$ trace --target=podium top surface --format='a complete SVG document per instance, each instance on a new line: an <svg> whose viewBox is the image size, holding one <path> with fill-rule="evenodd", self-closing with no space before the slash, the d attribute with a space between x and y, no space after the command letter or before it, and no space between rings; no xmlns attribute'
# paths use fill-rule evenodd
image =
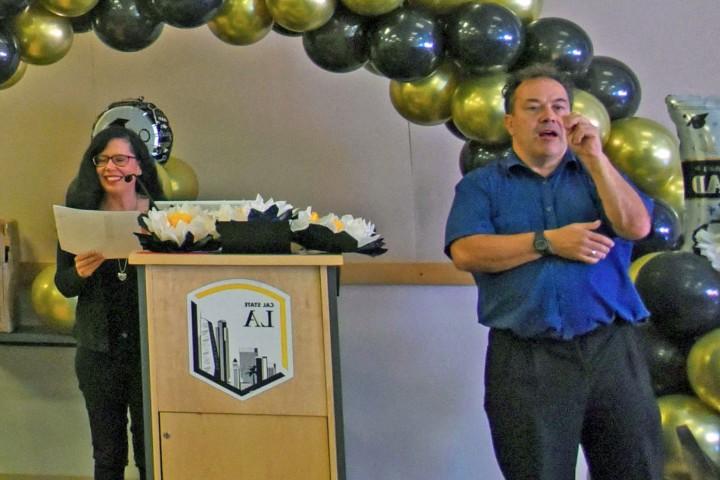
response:
<svg viewBox="0 0 720 480"><path fill-rule="evenodd" d="M129 263L135 265L160 265L205 266L339 266L343 264L343 256L335 254L297 254L275 255L264 254L260 255L188 253L156 253L143 251L131 253L129 257Z"/></svg>

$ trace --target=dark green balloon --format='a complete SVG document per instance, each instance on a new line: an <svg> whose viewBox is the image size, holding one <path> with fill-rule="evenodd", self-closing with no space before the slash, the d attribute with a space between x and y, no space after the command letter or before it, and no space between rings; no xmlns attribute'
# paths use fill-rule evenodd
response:
<svg viewBox="0 0 720 480"><path fill-rule="evenodd" d="M351 12L343 8L338 7L330 20L320 28L303 33L303 45L306 53L313 62L320 67L331 72L342 73L353 71L361 67L366 63L368 56L368 50L366 30L366 18Z"/></svg>
<svg viewBox="0 0 720 480"><path fill-rule="evenodd" d="M192 28L200 26L204 24L216 15L224 0L143 0L150 9L163 21L175 27L182 28Z"/></svg>
<svg viewBox="0 0 720 480"><path fill-rule="evenodd" d="M272 26L272 30L281 35L291 37L298 37L303 35L303 32L296 32L288 29L284 27L276 22L274 22Z"/></svg>
<svg viewBox="0 0 720 480"><path fill-rule="evenodd" d="M4 18L8 18L13 16L19 13L25 9L29 4L28 0L0 0L0 19Z"/></svg>
<svg viewBox="0 0 720 480"><path fill-rule="evenodd" d="M117 50L128 52L138 51L150 45L161 35L163 23L146 10L140 9L138 3L134 0L102 0L91 12L93 16L92 24L94 32L103 43Z"/></svg>
<svg viewBox="0 0 720 480"><path fill-rule="evenodd" d="M438 68L443 58L443 38L442 31L433 13L417 8L399 8L378 18L370 32L370 59L375 69L383 75L391 79L403 82L417 81L430 75Z"/></svg>
<svg viewBox="0 0 720 480"><path fill-rule="evenodd" d="M636 326L634 330L638 345L645 359L651 378L652 387L656 396L680 393L693 393L687 375L687 358L690 345L679 345L669 339L658 330L652 322L645 322Z"/></svg>
<svg viewBox="0 0 720 480"><path fill-rule="evenodd" d="M629 117L635 114L639 106L641 98L641 90L640 83L634 72L626 65L620 61L611 57L603 56L597 56L592 59L586 74L577 80L578 87L594 95L605 107L611 119L614 120Z"/></svg>
<svg viewBox="0 0 720 480"><path fill-rule="evenodd" d="M720 273L715 270L706 258L687 251L660 252L652 258L640 269L635 283L636 287L651 315L651 320L662 334L675 341L689 341L714 329L720 327Z"/></svg>
<svg viewBox="0 0 720 480"><path fill-rule="evenodd" d="M74 33L85 33L91 31L92 29L93 12L91 11L85 14L75 17L70 17L69 19L71 22Z"/></svg>
<svg viewBox="0 0 720 480"><path fill-rule="evenodd" d="M486 165L503 155L508 149L508 145L493 146L489 146L473 140L466 142L461 150L460 157L460 172L464 175L475 169Z"/></svg>
<svg viewBox="0 0 720 480"><path fill-rule="evenodd" d="M638 258L646 254L659 251L676 250L680 248L683 243L682 228L680 217L668 204L661 200L655 198L652 219L651 231L648 236L636 242L633 248L633 259Z"/></svg>
<svg viewBox="0 0 720 480"><path fill-rule="evenodd" d="M469 141L469 138L464 135L457 127L454 122L451 117L451 119L446 122L444 124L449 131L456 137L461 140L465 142Z"/></svg>
<svg viewBox="0 0 720 480"><path fill-rule="evenodd" d="M445 28L448 52L465 71L479 74L495 71L505 71L515 63L521 53L524 42L524 30L520 19L510 10L500 5L492 3L467 3L457 8L450 14L445 23Z"/></svg>
<svg viewBox="0 0 720 480"><path fill-rule="evenodd" d="M16 41L14 37L4 25L0 24L0 84L4 83L13 76L18 68L20 60L20 55Z"/></svg>
<svg viewBox="0 0 720 480"><path fill-rule="evenodd" d="M539 19L526 26L525 46L516 66L522 67L538 63L553 63L559 69L568 73L577 79L586 73L593 57L593 45L587 33L576 24L566 19L553 17Z"/></svg>

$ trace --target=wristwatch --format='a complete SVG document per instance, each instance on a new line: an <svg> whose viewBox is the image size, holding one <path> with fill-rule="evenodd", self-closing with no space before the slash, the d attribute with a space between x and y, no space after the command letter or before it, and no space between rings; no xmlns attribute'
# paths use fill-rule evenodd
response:
<svg viewBox="0 0 720 480"><path fill-rule="evenodd" d="M540 230L535 232L534 235L533 246L535 250L543 256L549 255L553 253L550 244L548 240L544 235L544 231Z"/></svg>

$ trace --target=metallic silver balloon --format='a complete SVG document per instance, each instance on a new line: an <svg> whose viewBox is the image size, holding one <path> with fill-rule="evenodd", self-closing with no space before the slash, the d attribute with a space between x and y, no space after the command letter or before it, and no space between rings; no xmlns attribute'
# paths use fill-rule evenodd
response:
<svg viewBox="0 0 720 480"><path fill-rule="evenodd" d="M694 231L709 223L720 221L720 99L719 97L684 96L670 95L666 97L666 106L675 125L680 142L680 152L684 183L685 210L684 215L684 230L687 241L684 247L691 249L696 246L692 240Z"/></svg>

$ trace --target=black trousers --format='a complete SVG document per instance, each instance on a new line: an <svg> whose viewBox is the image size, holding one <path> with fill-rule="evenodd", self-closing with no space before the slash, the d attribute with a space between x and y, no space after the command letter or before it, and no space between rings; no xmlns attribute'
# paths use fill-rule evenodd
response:
<svg viewBox="0 0 720 480"><path fill-rule="evenodd" d="M507 331L492 329L489 338L485 377L485 407L489 420L496 457L507 480L574 480L578 446L582 445L593 480L662 480L663 450L659 412L644 360L637 347L632 326L620 321L569 341L547 339L533 340L522 339Z"/></svg>
<svg viewBox="0 0 720 480"><path fill-rule="evenodd" d="M123 480L128 458L127 418L130 411L132 437L135 461L140 473L140 480L145 479L145 459L141 370L139 354L131 351L121 351L111 354L100 352L78 347L75 362L75 366L80 388L84 396L89 418L95 467L94 480Z"/></svg>

